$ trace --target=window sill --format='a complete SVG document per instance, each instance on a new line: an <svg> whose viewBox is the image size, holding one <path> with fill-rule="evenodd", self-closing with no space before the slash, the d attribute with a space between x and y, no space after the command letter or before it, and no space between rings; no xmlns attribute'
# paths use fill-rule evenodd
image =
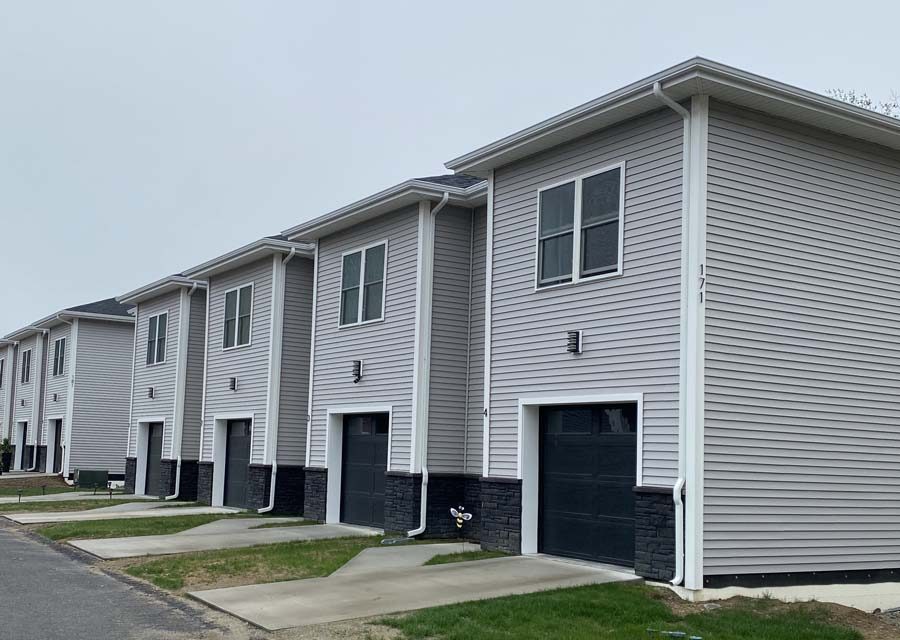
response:
<svg viewBox="0 0 900 640"><path fill-rule="evenodd" d="M371 325L382 323L386 320L382 317L383 318L376 319L360 322L350 324L338 325L338 329L342 330L345 329L349 329Z"/></svg>
<svg viewBox="0 0 900 640"><path fill-rule="evenodd" d="M223 347L221 351L226 352L233 351L247 348L252 346L252 342L248 342L250 343L240 345L236 345L231 347Z"/></svg>
<svg viewBox="0 0 900 640"><path fill-rule="evenodd" d="M147 363L145 366L148 368L151 368L159 366L166 364L167 360L163 360L163 361L151 363Z"/></svg>
<svg viewBox="0 0 900 640"><path fill-rule="evenodd" d="M539 292L561 288L576 286L580 284L593 282L612 279L620 277L624 275L623 270L620 270L613 272L580 278L572 281L549 285L542 286L538 284L535 284L535 292Z"/></svg>

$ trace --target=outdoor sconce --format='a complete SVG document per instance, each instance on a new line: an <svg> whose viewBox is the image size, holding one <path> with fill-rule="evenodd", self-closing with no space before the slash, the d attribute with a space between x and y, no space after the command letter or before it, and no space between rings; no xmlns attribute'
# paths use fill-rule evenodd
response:
<svg viewBox="0 0 900 640"><path fill-rule="evenodd" d="M151 386L152 387L148 387L148 393L147 397L151 399L153 399L155 396L154 388Z"/></svg>
<svg viewBox="0 0 900 640"><path fill-rule="evenodd" d="M20 406L23 407L25 406L25 399L23 398L24 399L20 399Z"/></svg>
<svg viewBox="0 0 900 640"><path fill-rule="evenodd" d="M566 349L568 353L577 354L581 354L583 348L582 344L583 340L583 331L579 330L567 332L567 345Z"/></svg>
<svg viewBox="0 0 900 640"><path fill-rule="evenodd" d="M362 370L362 360L353 360L353 380L354 384L358 383L361 381L363 373Z"/></svg>
<svg viewBox="0 0 900 640"><path fill-rule="evenodd" d="M53 395L53 402L57 402L58 400L58 395L59 394L55 393Z"/></svg>
<svg viewBox="0 0 900 640"><path fill-rule="evenodd" d="M229 390L234 391L238 390L237 389L237 378L235 377L230 377L229 380Z"/></svg>

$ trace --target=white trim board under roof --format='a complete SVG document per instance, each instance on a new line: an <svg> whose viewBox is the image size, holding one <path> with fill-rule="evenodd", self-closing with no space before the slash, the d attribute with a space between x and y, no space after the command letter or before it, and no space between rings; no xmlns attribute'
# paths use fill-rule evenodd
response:
<svg viewBox="0 0 900 640"><path fill-rule="evenodd" d="M161 279L149 284L143 286L117 297L116 300L123 303L137 304L160 296L164 294L184 288L190 289L194 287L205 289L207 285L205 281L192 279L176 274Z"/></svg>
<svg viewBox="0 0 900 640"><path fill-rule="evenodd" d="M278 237L266 237L215 258L192 268L184 271L184 276L192 279L207 278L213 275L234 269L274 254L288 254L292 252L303 257L314 258L314 246L309 244L294 242Z"/></svg>
<svg viewBox="0 0 900 640"><path fill-rule="evenodd" d="M30 325L21 328L16 331L4 336L4 341L20 341L34 334L41 333L50 328L59 324L70 323L77 318L92 320L133 324L135 320L133 315L126 315L86 312L65 309L39 320Z"/></svg>
<svg viewBox="0 0 900 640"><path fill-rule="evenodd" d="M486 202L487 188L487 181L479 181L467 187L463 187L420 179L412 179L391 187L361 200L283 231L282 235L294 240L312 241L352 226L358 223L401 208L414 205L423 200L441 200L446 193L449 197L448 203L469 207L479 206Z"/></svg>
<svg viewBox="0 0 900 640"><path fill-rule="evenodd" d="M663 91L678 102L697 94L705 94L715 99L891 148L900 150L900 120L709 60L697 57L675 66L558 115L449 161L444 165L450 170L478 175L612 125L665 107L653 93L654 84L659 82Z"/></svg>

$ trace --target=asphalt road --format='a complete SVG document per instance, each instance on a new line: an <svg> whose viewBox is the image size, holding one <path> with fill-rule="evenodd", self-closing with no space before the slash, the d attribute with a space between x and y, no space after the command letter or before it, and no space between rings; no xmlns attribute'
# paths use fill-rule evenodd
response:
<svg viewBox="0 0 900 640"><path fill-rule="evenodd" d="M106 640L221 637L200 612L177 599L158 594L151 589L115 578L55 547L36 540L19 530L0 524L0 636L7 638L39 638L43 640Z"/></svg>

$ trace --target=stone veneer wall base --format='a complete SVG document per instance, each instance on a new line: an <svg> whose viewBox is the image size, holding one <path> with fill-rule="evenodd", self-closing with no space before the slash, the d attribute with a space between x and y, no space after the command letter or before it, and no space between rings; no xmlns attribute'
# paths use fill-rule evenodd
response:
<svg viewBox="0 0 900 640"><path fill-rule="evenodd" d="M212 499L213 477L213 469L214 463L204 461L198 463L197 501L203 504L211 505Z"/></svg>
<svg viewBox="0 0 900 640"><path fill-rule="evenodd" d="M305 475L303 466L293 465L279 465L277 469L275 491L275 502L273 512L280 515L292 515L301 516L304 512ZM266 501L268 504L268 495Z"/></svg>
<svg viewBox="0 0 900 640"><path fill-rule="evenodd" d="M517 479L483 477L480 482L481 488L481 532L480 537L482 549L497 550L515 554L521 553L521 516L522 498L521 481Z"/></svg>
<svg viewBox="0 0 900 640"><path fill-rule="evenodd" d="M305 518L321 521L325 521L326 516L327 496L327 476L328 472L327 468L315 467L306 467L304 470L304 492L303 496L304 504L303 514Z"/></svg>
<svg viewBox="0 0 900 640"><path fill-rule="evenodd" d="M389 532L404 532L420 527L421 483L422 479L421 475L404 472L388 471L385 476L384 531Z"/></svg>
<svg viewBox="0 0 900 640"><path fill-rule="evenodd" d="M253 464L248 465L247 489L246 508L254 510L266 507L269 503L270 490L271 484L271 473L272 469L271 465Z"/></svg>
<svg viewBox="0 0 900 640"><path fill-rule="evenodd" d="M635 560L634 569L636 574L645 578L658 581L669 581L674 577L675 567L675 509L671 489L660 487L635 487Z"/></svg>

